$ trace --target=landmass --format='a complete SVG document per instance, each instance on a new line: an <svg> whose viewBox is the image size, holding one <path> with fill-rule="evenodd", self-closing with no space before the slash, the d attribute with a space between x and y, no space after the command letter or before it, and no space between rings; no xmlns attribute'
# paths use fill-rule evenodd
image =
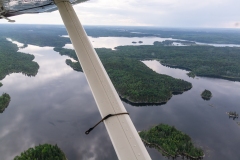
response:
<svg viewBox="0 0 240 160"><path fill-rule="evenodd" d="M143 41L139 41L138 43L143 43Z"/></svg>
<svg viewBox="0 0 240 160"><path fill-rule="evenodd" d="M102 62L120 97L125 101L133 105L137 105L144 106L142 105L162 104L166 103L172 96L174 94L179 94L192 88L191 83L185 81L180 79L176 79L166 75L160 74L155 72L140 61L133 57L131 58L127 56L126 57L120 52L109 49L101 48L103 49L96 49L97 52ZM75 51L69 49L59 48L54 48L54 50L58 52L62 55L67 55L76 60L77 60L76 56ZM73 69L78 71L82 70L79 62L75 62Z"/></svg>
<svg viewBox="0 0 240 160"><path fill-rule="evenodd" d="M63 152L57 145L45 144L37 146L33 147L35 148L30 148L27 150L21 153L21 155L15 157L14 160L67 160L67 159Z"/></svg>
<svg viewBox="0 0 240 160"><path fill-rule="evenodd" d="M134 59L141 60L158 60L163 65L174 68L178 68L187 70L193 72L197 76L209 77L216 78L220 78L235 81L240 81L240 59L239 48L235 47L224 47L202 46L180 46L182 47L174 46L160 46L145 45L141 46L120 46L115 48L116 52L121 54L122 56L127 57Z"/></svg>
<svg viewBox="0 0 240 160"><path fill-rule="evenodd" d="M141 60L145 59L149 60L156 59L161 60L162 64L167 66L185 69L193 72L197 76L202 76L216 78L220 78L235 81L240 81L240 59L239 48L235 47L219 47L195 45L185 46L177 47L179 46L159 46L155 44L154 46L148 45L150 46L145 45L140 47L132 46L127 46L117 47L117 49L122 51L122 54ZM232 31L214 30L215 31L202 29L197 32L193 30L170 29L152 28L148 29L140 28L117 27L105 27L97 26L99 27L85 26L86 31L89 36L96 37L156 37L182 39L180 40L168 40L163 43L173 42L172 41L178 42L191 43L195 41L206 43L231 44L240 44L240 35L237 30L233 32ZM31 44L41 46L46 46L61 47L70 42L70 38L61 37L61 35L67 35L66 29L62 26L32 25L19 25L15 26L9 25L1 25L0 33L2 37L7 37L25 44ZM10 28L12 32L8 32ZM21 32L18 32L20 28Z"/></svg>
<svg viewBox="0 0 240 160"><path fill-rule="evenodd" d="M134 41L131 43L135 44L138 43Z"/></svg>
<svg viewBox="0 0 240 160"><path fill-rule="evenodd" d="M207 90L204 90L201 95L201 97L205 100L210 100L212 96L212 95L211 91Z"/></svg>
<svg viewBox="0 0 240 160"><path fill-rule="evenodd" d="M227 31L223 29L213 29L215 30L208 29L198 29L198 31L190 29L180 29L174 28L176 29L153 28L132 27L122 26L117 27L103 26L84 26L85 29L88 35L92 37L152 37L171 38L183 40L191 42L195 41L205 43L228 44L240 44L240 35L238 30L231 31ZM64 26L42 25L15 25L1 24L1 28L0 35L7 37L25 44L29 44L41 46L63 47L67 43L71 43L69 38L61 37L63 35L67 35L67 32ZM11 30L11 32L8 31Z"/></svg>
<svg viewBox="0 0 240 160"><path fill-rule="evenodd" d="M8 41L4 38L0 37L0 80L4 79L6 75L8 75L12 73L22 73L25 75L30 76L34 76L37 74L39 67L39 65L35 62L33 61L34 57L33 55L17 52L18 50L18 48L16 44L12 44L14 43Z"/></svg>
<svg viewBox="0 0 240 160"><path fill-rule="evenodd" d="M12 42L7 41L6 38L0 37L0 80L4 79L6 76L12 73L21 73L28 76L34 76L38 73L39 65L35 62L33 61L34 57L33 55L18 52L17 53L18 49L17 45L12 43ZM10 95L4 92L0 98L0 113L4 113L3 112L8 106L10 102ZM1 88L2 84L0 81L0 86Z"/></svg>
<svg viewBox="0 0 240 160"><path fill-rule="evenodd" d="M1 97L0 95L0 113L4 113L2 112L7 108L9 104L11 99L9 94L5 93L3 93Z"/></svg>
<svg viewBox="0 0 240 160"><path fill-rule="evenodd" d="M82 68L78 66L81 65L77 62L74 62L70 59L66 59L66 64L70 66L73 70L83 72Z"/></svg>
<svg viewBox="0 0 240 160"><path fill-rule="evenodd" d="M51 25L21 25L17 24L15 25L1 24L1 28L0 33L1 37L7 38L11 38L13 41L17 41L22 43L25 45L22 47L26 47L28 44L40 46L40 47L47 46L51 46L62 47L66 44L71 42L69 38L62 37L59 35L67 35L67 31L66 31L65 27L61 26Z"/></svg>
<svg viewBox="0 0 240 160"><path fill-rule="evenodd" d="M199 148L194 147L190 137L184 133L178 130L174 127L165 124L161 124L156 126L155 126L150 129L147 131L143 131L139 132L140 137L141 137L144 144L150 147L154 147L155 148L164 155L167 156L171 156L169 157L175 158L180 155L181 156L186 157L192 159L202 159L204 155L203 150Z"/></svg>
<svg viewBox="0 0 240 160"><path fill-rule="evenodd" d="M192 78L196 78L194 77L196 76L194 72L191 72L187 73L188 76Z"/></svg>

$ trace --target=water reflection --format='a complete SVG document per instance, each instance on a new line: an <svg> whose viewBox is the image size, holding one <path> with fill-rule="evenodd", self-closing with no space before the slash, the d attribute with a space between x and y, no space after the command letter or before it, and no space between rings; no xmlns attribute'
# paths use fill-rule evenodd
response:
<svg viewBox="0 0 240 160"><path fill-rule="evenodd" d="M30 53L35 55L35 60L40 66L39 72L36 77L27 77L21 74L13 74L9 75L1 82L5 85L1 87L1 91L7 91L11 96L12 101L9 106L0 117L0 141L1 145L0 150L1 159L7 160L12 159L21 152L29 148L42 143L48 143L57 144L66 154L69 159L116 159L116 155L105 129L103 125L99 126L91 135L86 136L84 132L91 126L99 120L100 116L84 75L83 73L75 72L68 66L65 63L66 56L61 56L50 47L41 47L30 45L26 48L18 50L21 52Z"/></svg>

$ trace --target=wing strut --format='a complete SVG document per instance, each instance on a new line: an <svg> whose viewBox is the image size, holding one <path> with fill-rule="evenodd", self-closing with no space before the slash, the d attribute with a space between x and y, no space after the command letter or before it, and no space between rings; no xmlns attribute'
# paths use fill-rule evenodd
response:
<svg viewBox="0 0 240 160"><path fill-rule="evenodd" d="M70 38L88 82L91 89L99 110L102 117L104 117L110 114L116 114L126 112L126 110L121 101L116 91L103 66L99 58L89 40L72 6L68 0L55 0L55 1L67 30ZM114 116L108 119L104 120L105 125L118 157L121 160L146 160L151 159L132 122L129 115L126 114Z"/></svg>

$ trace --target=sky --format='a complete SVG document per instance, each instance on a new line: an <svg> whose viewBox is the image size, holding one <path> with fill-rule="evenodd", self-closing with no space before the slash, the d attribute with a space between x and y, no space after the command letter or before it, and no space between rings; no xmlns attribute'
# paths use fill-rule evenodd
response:
<svg viewBox="0 0 240 160"><path fill-rule="evenodd" d="M195 0L128 0L88 0L90 1L75 5L74 8L80 20L83 25L102 25L125 26L148 26L186 28L186 27L195 28L240 28L240 0L203 0L199 1ZM55 11L51 13L45 13L30 15L24 15L13 17L17 24L63 24L58 11ZM5 20L0 20L0 24L8 22Z"/></svg>

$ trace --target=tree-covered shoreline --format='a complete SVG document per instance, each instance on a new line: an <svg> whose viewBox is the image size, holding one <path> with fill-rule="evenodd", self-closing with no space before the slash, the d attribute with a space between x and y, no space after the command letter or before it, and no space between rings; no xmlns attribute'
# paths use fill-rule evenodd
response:
<svg viewBox="0 0 240 160"><path fill-rule="evenodd" d="M159 74L155 72L140 61L138 59L126 57L114 52L113 50L107 49L101 48L103 49L96 49L97 52L102 62L120 97L125 100L134 105L140 106L145 105L163 104L167 102L171 98L173 94L182 93L192 88L191 84L183 80L173 78L167 75ZM54 50L58 52L62 55L67 55L75 60L77 60L76 54L73 50L61 48L54 48ZM79 62L71 62L74 66L74 70L78 71L82 70Z"/></svg>
<svg viewBox="0 0 240 160"><path fill-rule="evenodd" d="M153 147L159 150L163 155L168 156L175 158L180 155L185 156L191 159L199 159L203 158L204 154L202 149L194 147L193 143L191 142L191 138L183 132L179 131L174 127L164 124L160 124L158 125L153 127L147 131L143 131L139 132L139 134L146 146Z"/></svg>
<svg viewBox="0 0 240 160"><path fill-rule="evenodd" d="M115 48L117 52L123 56L140 60L157 60L161 62L161 64L169 67L176 68L184 69L193 72L197 76L217 78L225 79L235 81L240 81L240 53L239 55L240 48L234 47L224 47L202 46L160 46L144 45L142 46L120 46Z"/></svg>
<svg viewBox="0 0 240 160"><path fill-rule="evenodd" d="M201 97L205 100L210 100L212 98L212 94L211 91L205 89L201 94Z"/></svg>

